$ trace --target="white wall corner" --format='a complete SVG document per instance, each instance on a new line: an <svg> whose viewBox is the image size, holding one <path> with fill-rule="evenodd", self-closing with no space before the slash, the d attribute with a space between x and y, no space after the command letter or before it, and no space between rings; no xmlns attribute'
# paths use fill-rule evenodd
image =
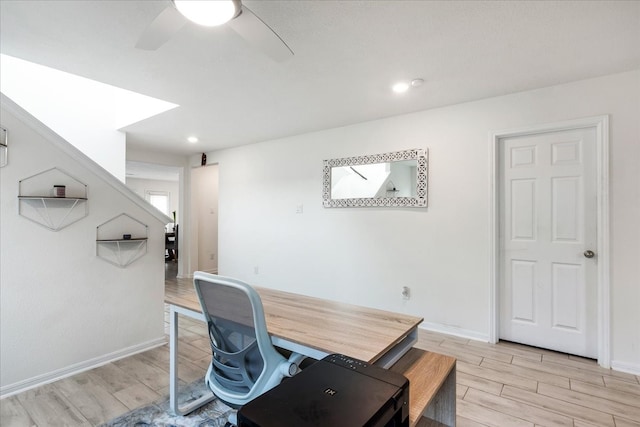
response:
<svg viewBox="0 0 640 427"><path fill-rule="evenodd" d="M622 372L628 373L633 375L640 376L640 363L636 363L620 362L613 360L611 363L611 369Z"/></svg>

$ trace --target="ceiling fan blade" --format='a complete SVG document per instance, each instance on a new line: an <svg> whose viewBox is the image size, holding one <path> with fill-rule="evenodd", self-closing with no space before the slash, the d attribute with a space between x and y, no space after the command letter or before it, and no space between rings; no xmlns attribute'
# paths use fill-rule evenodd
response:
<svg viewBox="0 0 640 427"><path fill-rule="evenodd" d="M242 13L236 18L232 20L227 24L242 37L251 44L276 61L280 62L286 60L295 54L286 44L272 29L250 10L246 6L242 6Z"/></svg>
<svg viewBox="0 0 640 427"><path fill-rule="evenodd" d="M165 43L179 30L188 22L173 6L168 6L153 20L141 35L135 47L144 50L156 50Z"/></svg>

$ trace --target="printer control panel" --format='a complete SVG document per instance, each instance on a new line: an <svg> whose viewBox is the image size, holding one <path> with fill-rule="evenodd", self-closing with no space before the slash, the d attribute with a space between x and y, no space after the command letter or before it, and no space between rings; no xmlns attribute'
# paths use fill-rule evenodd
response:
<svg viewBox="0 0 640 427"><path fill-rule="evenodd" d="M352 370L364 375L378 379L394 385L401 386L407 381L402 375L388 370L348 356L340 354L332 354L323 358L323 361L335 364L344 368Z"/></svg>
<svg viewBox="0 0 640 427"><path fill-rule="evenodd" d="M341 366L355 370L360 370L365 369L370 365L362 360L351 358L341 354L334 354L327 356L324 360Z"/></svg>

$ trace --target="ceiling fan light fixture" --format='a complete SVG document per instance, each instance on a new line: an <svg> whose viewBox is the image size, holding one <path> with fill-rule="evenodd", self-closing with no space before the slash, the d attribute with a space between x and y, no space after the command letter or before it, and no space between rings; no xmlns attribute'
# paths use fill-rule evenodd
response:
<svg viewBox="0 0 640 427"><path fill-rule="evenodd" d="M205 26L217 26L225 23L238 16L241 10L241 4L240 0L173 0L176 9L187 19L197 24Z"/></svg>

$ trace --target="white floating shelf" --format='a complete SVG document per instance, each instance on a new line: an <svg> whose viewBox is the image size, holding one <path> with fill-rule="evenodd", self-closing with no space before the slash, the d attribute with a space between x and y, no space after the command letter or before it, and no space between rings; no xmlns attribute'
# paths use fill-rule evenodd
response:
<svg viewBox="0 0 640 427"><path fill-rule="evenodd" d="M88 215L87 190L87 185L81 182L58 168L53 168L19 181L19 214L24 217L53 231L58 231L80 220ZM54 185L64 185L66 197L54 197L45 193L52 191Z"/></svg>
<svg viewBox="0 0 640 427"><path fill-rule="evenodd" d="M96 255L108 262L114 265L124 268L145 255L147 251L148 226L127 214L123 213L96 227ZM124 238L125 234L131 236L130 238Z"/></svg>

